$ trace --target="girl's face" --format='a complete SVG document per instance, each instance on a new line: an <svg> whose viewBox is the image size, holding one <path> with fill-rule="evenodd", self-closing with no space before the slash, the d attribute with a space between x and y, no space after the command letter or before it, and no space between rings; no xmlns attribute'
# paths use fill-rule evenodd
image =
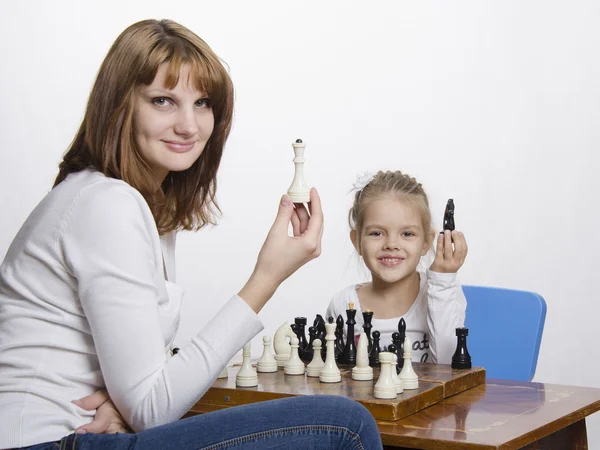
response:
<svg viewBox="0 0 600 450"><path fill-rule="evenodd" d="M135 142L145 161L150 166L159 184L163 181L170 171L180 171L188 169L200 156L214 128L214 116L206 93L196 90L190 82L191 76L189 67L184 64L181 68L178 84L172 89L165 88L167 64L163 63L159 68L152 84L139 86L136 90L133 117Z"/></svg>
<svg viewBox="0 0 600 450"><path fill-rule="evenodd" d="M427 241L427 232L423 229L422 220L418 209L405 199L393 196L385 196L369 201L364 210L364 218L361 239L361 248L357 249L373 276L373 282L395 283L404 279L415 272L421 257L426 254L429 248Z"/></svg>

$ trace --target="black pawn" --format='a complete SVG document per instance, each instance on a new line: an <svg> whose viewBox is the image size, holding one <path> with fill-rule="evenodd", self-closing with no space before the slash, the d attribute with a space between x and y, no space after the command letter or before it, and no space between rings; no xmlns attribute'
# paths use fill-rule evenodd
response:
<svg viewBox="0 0 600 450"><path fill-rule="evenodd" d="M379 343L380 339L380 332L376 330L372 332L372 336L373 342L372 349L369 355L369 365L372 367L376 367L380 366L379 357L379 353L382 351Z"/></svg>
<svg viewBox="0 0 600 450"><path fill-rule="evenodd" d="M468 328L460 327L456 329L457 343L457 347L452 359L451 368L462 370L471 368L471 358L468 351L467 347L466 338L468 334Z"/></svg>
<svg viewBox="0 0 600 450"><path fill-rule="evenodd" d="M317 331L316 327L312 326L308 328L309 332L309 341L307 347L304 351L302 360L310 362L312 359L314 354L313 343L314 341L317 337Z"/></svg>
<svg viewBox="0 0 600 450"><path fill-rule="evenodd" d="M395 344L391 344L387 347L387 351L389 352L397 355L397 348ZM399 374L401 369L402 368L398 367L398 363L400 360L400 358L398 358L396 366L396 373Z"/></svg>

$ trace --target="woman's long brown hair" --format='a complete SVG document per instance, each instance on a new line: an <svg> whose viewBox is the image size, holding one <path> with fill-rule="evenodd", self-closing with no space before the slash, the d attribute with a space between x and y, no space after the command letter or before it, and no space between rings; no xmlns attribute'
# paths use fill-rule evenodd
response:
<svg viewBox="0 0 600 450"><path fill-rule="evenodd" d="M62 182L69 174L89 168L97 170L109 177L123 180L139 191L147 201L154 216L159 232L163 233L177 229L198 229L207 224L214 224L220 210L216 202L216 177L226 140L230 132L233 112L233 87L230 77L219 59L205 42L187 28L168 20L145 20L130 26L116 39L100 68L89 98L84 118L76 135L59 166L59 171L54 186ZM160 187L134 141L133 105L136 86L152 83L162 63L168 63L166 87L171 89L177 86L181 65L190 65L195 89L205 91L209 97L214 116L214 130L198 160L189 169L179 172L170 172Z"/></svg>

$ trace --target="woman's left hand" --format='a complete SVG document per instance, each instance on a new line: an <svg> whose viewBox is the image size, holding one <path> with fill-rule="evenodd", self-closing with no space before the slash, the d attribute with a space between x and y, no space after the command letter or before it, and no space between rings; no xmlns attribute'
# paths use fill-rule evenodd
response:
<svg viewBox="0 0 600 450"><path fill-rule="evenodd" d="M438 238L435 259L430 268L432 271L440 273L456 273L463 264L465 260L468 250L467 244L464 236L462 232L445 230L444 233L439 235Z"/></svg>
<svg viewBox="0 0 600 450"><path fill-rule="evenodd" d="M75 432L79 434L89 433L102 434L129 433L132 432L119 412L111 400L107 392L103 390L99 390L92 394L77 400L72 401L74 404L87 411L96 410L93 421L78 428Z"/></svg>

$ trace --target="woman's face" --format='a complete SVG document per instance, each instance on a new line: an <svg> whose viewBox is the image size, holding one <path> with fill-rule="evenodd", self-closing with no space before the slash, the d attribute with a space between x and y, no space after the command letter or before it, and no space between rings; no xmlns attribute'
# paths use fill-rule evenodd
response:
<svg viewBox="0 0 600 450"><path fill-rule="evenodd" d="M158 182L162 182L170 171L181 171L189 168L200 156L214 128L214 118L207 93L195 90L188 65L182 65L178 83L172 90L165 87L165 80L167 72L167 64L163 63L159 68L151 85L140 85L136 91L133 117L135 142L144 159L152 170Z"/></svg>

